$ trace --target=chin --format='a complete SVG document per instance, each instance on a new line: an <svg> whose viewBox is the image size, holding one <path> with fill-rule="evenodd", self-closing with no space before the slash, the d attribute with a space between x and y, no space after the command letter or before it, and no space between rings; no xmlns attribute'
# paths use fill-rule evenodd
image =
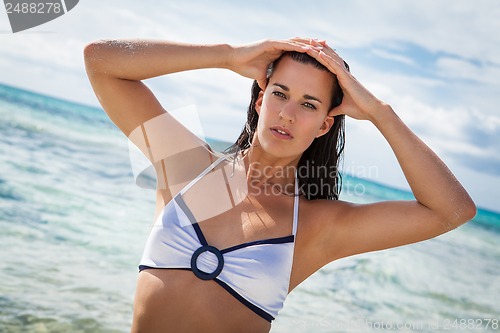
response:
<svg viewBox="0 0 500 333"><path fill-rule="evenodd" d="M296 146L295 142L292 141L296 139L294 139L287 141L280 141L273 138L269 138L265 137L262 139L258 139L258 148L263 151L267 155L277 158L287 158L299 156L305 151Z"/></svg>

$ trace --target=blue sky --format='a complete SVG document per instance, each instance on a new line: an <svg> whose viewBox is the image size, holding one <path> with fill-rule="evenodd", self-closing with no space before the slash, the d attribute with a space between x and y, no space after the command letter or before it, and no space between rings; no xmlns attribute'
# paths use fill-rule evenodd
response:
<svg viewBox="0 0 500 333"><path fill-rule="evenodd" d="M378 97L392 105L403 120L434 150L442 157L480 206L499 211L500 159L500 60L500 45L498 35L500 28L500 1L441 0L437 1L380 0L376 1L219 1L178 1L84 0L65 16L25 32L11 34L6 12L0 9L0 82L95 106L100 106L86 78L83 62L83 48L88 42L103 38L136 38L165 39L199 43L245 43L266 38L315 37L328 40L350 64L353 74ZM201 70L148 80L148 84L166 108L173 111L194 104L205 136L232 141L236 138L245 120L245 111L249 98L250 81L224 70ZM409 188L388 145L374 127L368 122L349 120L347 124L347 140L345 168L356 174L399 188Z"/></svg>

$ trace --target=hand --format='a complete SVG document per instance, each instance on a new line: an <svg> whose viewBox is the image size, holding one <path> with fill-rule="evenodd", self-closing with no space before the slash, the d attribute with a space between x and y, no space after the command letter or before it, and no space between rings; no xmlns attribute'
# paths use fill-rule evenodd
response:
<svg viewBox="0 0 500 333"><path fill-rule="evenodd" d="M340 86L343 92L344 96L341 104L329 112L329 116L334 116L344 114L355 119L362 120L373 120L378 110L386 104L378 99L359 82L349 71L346 67L343 59L338 55L334 49L327 45L326 41L320 41L312 39L295 38L294 41L304 44L309 44L313 46L305 51L317 60L329 70L336 75Z"/></svg>
<svg viewBox="0 0 500 333"><path fill-rule="evenodd" d="M300 41L291 39L282 41L270 40L266 40L240 46L232 47L232 51L229 62L229 69L243 76L256 80L261 88L264 89L267 84L267 79L266 77L268 65L278 58L283 52L288 51L306 52L313 47Z"/></svg>

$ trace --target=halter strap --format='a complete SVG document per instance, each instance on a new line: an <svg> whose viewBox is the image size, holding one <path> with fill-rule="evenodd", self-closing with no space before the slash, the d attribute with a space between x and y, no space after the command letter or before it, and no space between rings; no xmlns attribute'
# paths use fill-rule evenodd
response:
<svg viewBox="0 0 500 333"><path fill-rule="evenodd" d="M224 160L228 157L225 155L220 157L215 161L211 164L194 179L185 186L178 194L178 195L182 196L193 186L202 178ZM292 233L295 237L297 231L298 225L298 220L299 198L299 190L298 183L297 172L295 172L295 186L294 197L293 220Z"/></svg>
<svg viewBox="0 0 500 333"><path fill-rule="evenodd" d="M185 186L185 187L177 194L181 196L183 195L197 182L207 174L214 168L223 160L228 156L223 156L219 158L216 161L211 164L202 172L194 179Z"/></svg>

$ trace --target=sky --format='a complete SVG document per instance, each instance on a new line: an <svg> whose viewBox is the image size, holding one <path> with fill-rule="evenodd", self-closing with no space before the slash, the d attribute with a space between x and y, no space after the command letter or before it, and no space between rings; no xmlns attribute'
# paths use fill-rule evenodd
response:
<svg viewBox="0 0 500 333"><path fill-rule="evenodd" d="M264 39L283 39L298 36L326 39L349 64L353 75L380 99L391 105L407 125L442 158L480 207L500 211L500 112L497 107L500 101L500 1L490 0L430 0L280 1L180 1L84 0L63 16L38 27L12 34L5 10L0 9L0 82L6 84L100 108L86 76L83 59L83 49L86 44L99 39L122 38L158 39L197 43L226 43L237 45ZM243 127L250 95L251 81L227 70L207 69L187 72L146 80L147 84L167 110L195 109L205 136L233 142ZM346 126L346 147L344 170L352 174L402 189L409 188L389 145L370 122L348 119Z"/></svg>

